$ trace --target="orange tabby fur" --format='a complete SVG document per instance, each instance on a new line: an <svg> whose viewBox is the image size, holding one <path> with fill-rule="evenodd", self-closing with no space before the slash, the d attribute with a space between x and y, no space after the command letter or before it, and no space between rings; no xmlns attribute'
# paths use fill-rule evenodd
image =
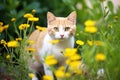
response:
<svg viewBox="0 0 120 80"><path fill-rule="evenodd" d="M36 30L30 35L29 40L33 40L35 42L34 44L29 47L31 47L36 49L36 51L33 56L36 61L35 63L38 63L36 64L41 65L42 61L40 60L43 60L39 58L41 58L41 54L45 54L45 52L43 53L41 53L41 49L42 50L44 45L46 45L50 46L55 49L58 50L56 49L61 50L63 50L64 53L64 49L67 48L73 48L74 44L74 36L76 29L76 13L75 11L73 12L67 17L55 17L52 13L48 12L47 15L47 19L48 23L47 21L48 24L47 29L46 31L42 31ZM47 44L43 44L46 43L47 43L47 41L45 42L46 37L48 39L50 38L51 40L58 39L61 41L60 43L53 45L49 43ZM59 60L63 58L61 53L56 53L58 54L54 54L58 56L55 58L59 58L60 55L60 59L57 60ZM54 51L50 53L57 52L58 52L58 51ZM34 80L38 80L36 79L31 79ZM62 62L64 63L63 60ZM46 48L45 46L44 48ZM48 52L50 52L49 50ZM34 65L33 63L32 65ZM58 30L59 29L61 30Z"/></svg>

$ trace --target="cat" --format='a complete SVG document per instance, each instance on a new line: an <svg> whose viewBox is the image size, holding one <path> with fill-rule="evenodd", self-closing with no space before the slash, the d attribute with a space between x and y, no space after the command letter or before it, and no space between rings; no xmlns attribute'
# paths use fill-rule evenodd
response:
<svg viewBox="0 0 120 80"><path fill-rule="evenodd" d="M36 52L34 54L34 59L36 59L37 66L36 66L33 64L31 64L33 69L37 72L38 67L40 69L38 66L44 65L43 66L45 75L52 75L53 77L53 72L47 68L49 68L49 66L44 63L44 56L48 56L52 54L53 54L58 61L59 65L62 66L60 65L65 65L65 59L61 53L60 54L61 49L64 54L65 49L68 48L73 48L74 46L74 37L76 30L76 11L71 12L67 17L56 17L53 13L49 12L47 14L47 29L46 31L42 31L36 30L30 34L32 35L29 36L29 40L33 40L35 43L31 46L36 49ZM56 40L56 39L60 41L60 42L56 44L52 44L47 41L52 40ZM37 75L31 80L38 80Z"/></svg>

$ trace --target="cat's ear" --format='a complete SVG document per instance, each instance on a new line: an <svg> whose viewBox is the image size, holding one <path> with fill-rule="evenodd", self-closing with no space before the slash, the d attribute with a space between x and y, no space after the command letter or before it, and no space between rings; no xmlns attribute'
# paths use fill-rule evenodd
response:
<svg viewBox="0 0 120 80"><path fill-rule="evenodd" d="M76 24L76 11L72 11L74 12L71 12L67 18L69 20L72 22L74 23L72 24Z"/></svg>
<svg viewBox="0 0 120 80"><path fill-rule="evenodd" d="M47 12L47 20L49 24L50 22L55 20L56 18L53 13L49 12Z"/></svg>

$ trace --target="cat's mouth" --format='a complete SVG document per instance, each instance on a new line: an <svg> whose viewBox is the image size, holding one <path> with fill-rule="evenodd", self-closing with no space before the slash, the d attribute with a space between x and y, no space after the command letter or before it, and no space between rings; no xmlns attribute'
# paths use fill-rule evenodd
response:
<svg viewBox="0 0 120 80"><path fill-rule="evenodd" d="M66 38L58 38L60 41L64 41Z"/></svg>

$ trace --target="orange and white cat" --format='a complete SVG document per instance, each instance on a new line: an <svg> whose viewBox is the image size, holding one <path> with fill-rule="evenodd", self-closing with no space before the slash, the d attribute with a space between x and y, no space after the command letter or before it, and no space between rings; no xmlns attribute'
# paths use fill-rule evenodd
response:
<svg viewBox="0 0 120 80"><path fill-rule="evenodd" d="M74 37L76 30L76 13L74 10L73 13L72 11L68 17L57 17L55 16L50 12L47 13L47 29L46 31L42 31L36 30L30 35L29 40L34 40L35 42L36 43L31 46L36 49L36 53L34 54L34 58L35 57L37 61L35 62L39 65L38 66L42 64L44 68L45 75L53 75L53 73L49 68L49 66L44 63L44 57L53 54L58 61L59 64L61 65L65 65L65 60L63 56L64 55L59 52L62 50L64 54L64 52L66 48L73 48L74 46ZM57 40L55 39L60 40L60 42L56 44L52 44L47 41L52 40ZM36 76L31 80L38 80Z"/></svg>

